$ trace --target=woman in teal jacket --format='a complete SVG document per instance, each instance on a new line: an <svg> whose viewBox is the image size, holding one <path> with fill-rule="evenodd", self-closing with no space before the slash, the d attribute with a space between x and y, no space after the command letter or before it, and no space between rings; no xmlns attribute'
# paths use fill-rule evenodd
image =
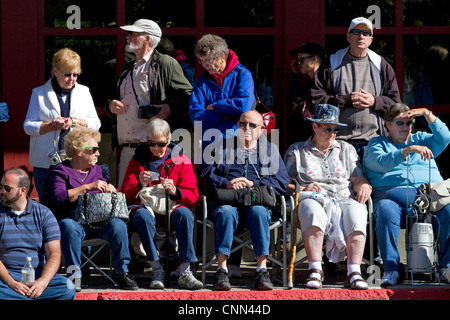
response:
<svg viewBox="0 0 450 320"><path fill-rule="evenodd" d="M423 183L434 182L443 180L434 158L441 154L450 142L450 132L447 126L429 110L425 108L412 109L401 103L397 103L389 107L385 115L385 126L389 135L376 137L371 139L365 152L363 162L367 178L370 182L373 188L372 196L374 203L375 228L380 251L384 266L384 272L381 287L396 285L399 275L398 271L399 257L397 242L401 225L405 223L406 207L413 203L417 196L419 186ZM438 262L443 279L449 279L450 255L450 205L434 213L440 224L438 239L440 249ZM418 116L424 116L432 133L422 132L411 134L413 119Z"/></svg>

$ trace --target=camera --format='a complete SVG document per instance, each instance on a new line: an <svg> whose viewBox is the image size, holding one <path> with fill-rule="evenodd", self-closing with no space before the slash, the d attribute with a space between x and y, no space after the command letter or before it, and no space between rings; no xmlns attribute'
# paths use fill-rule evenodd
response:
<svg viewBox="0 0 450 320"><path fill-rule="evenodd" d="M58 152L54 151L56 152L53 152L48 155L50 160L52 164L52 165L56 165L62 162L62 160Z"/></svg>
<svg viewBox="0 0 450 320"><path fill-rule="evenodd" d="M141 119L149 119L151 118L158 113L159 113L160 109L161 108L158 108L154 105L147 105L145 106L139 106L138 111L138 118Z"/></svg>

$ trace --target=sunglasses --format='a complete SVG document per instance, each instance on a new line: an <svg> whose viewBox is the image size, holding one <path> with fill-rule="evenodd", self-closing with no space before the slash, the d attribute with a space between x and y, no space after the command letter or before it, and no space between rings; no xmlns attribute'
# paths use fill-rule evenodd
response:
<svg viewBox="0 0 450 320"><path fill-rule="evenodd" d="M357 29L354 29L350 31L351 34L356 35L360 35L362 32L363 36L367 37L372 35L372 33L370 31Z"/></svg>
<svg viewBox="0 0 450 320"><path fill-rule="evenodd" d="M407 126L411 126L413 122L412 120L407 121L403 121L397 120L398 121L394 121L395 125L400 127L405 125Z"/></svg>
<svg viewBox="0 0 450 320"><path fill-rule="evenodd" d="M305 59L312 58L313 56L311 55L309 56L307 56L299 58L298 59L297 61L299 65L303 63Z"/></svg>
<svg viewBox="0 0 450 320"><path fill-rule="evenodd" d="M248 123L248 125L251 129L255 129L259 126L255 123L250 123L243 121L239 121L238 124L240 127L245 128L247 125Z"/></svg>
<svg viewBox="0 0 450 320"><path fill-rule="evenodd" d="M324 131L327 135L328 134L332 132L336 134L338 134L340 130L340 128L334 128L326 127L325 129L324 127Z"/></svg>
<svg viewBox="0 0 450 320"><path fill-rule="evenodd" d="M99 151L99 147L87 146L86 145L85 149L93 151L91 152L94 153L95 153Z"/></svg>
<svg viewBox="0 0 450 320"><path fill-rule="evenodd" d="M9 193L14 187L13 187L6 185L0 184L0 190L4 189L5 191Z"/></svg>
<svg viewBox="0 0 450 320"><path fill-rule="evenodd" d="M147 139L147 144L151 147L155 147L157 145L162 148L167 146L169 142L170 141L160 142L156 142L148 140Z"/></svg>
<svg viewBox="0 0 450 320"><path fill-rule="evenodd" d="M64 73L64 77L68 78L72 76L73 78L77 78L80 74L81 73Z"/></svg>

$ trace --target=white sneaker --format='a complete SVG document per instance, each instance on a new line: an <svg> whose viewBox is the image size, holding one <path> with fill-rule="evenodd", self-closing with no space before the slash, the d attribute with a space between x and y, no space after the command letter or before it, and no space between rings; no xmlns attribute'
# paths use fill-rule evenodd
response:
<svg viewBox="0 0 450 320"><path fill-rule="evenodd" d="M396 271L387 271L389 272L384 272L381 281L380 286L384 288L385 287L393 286L397 284L397 280L399 276L399 273Z"/></svg>
<svg viewBox="0 0 450 320"><path fill-rule="evenodd" d="M152 278L152 279L149 285L150 289L164 289L164 278L165 274L163 269L159 269L155 271L153 271Z"/></svg>
<svg viewBox="0 0 450 320"><path fill-rule="evenodd" d="M195 278L192 272L190 271L185 271L179 276L178 280L178 284L180 288L186 288L191 290L195 290L202 289L203 287L203 283Z"/></svg>

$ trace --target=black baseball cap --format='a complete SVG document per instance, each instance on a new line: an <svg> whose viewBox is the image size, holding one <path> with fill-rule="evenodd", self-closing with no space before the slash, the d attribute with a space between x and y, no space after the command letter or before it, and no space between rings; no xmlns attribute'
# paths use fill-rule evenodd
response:
<svg viewBox="0 0 450 320"><path fill-rule="evenodd" d="M305 42L298 48L294 50L290 50L289 53L292 56L297 56L299 52L300 53L304 53L313 54L318 56L322 58L322 59L325 58L325 52L324 48L320 45L316 43L312 42Z"/></svg>

